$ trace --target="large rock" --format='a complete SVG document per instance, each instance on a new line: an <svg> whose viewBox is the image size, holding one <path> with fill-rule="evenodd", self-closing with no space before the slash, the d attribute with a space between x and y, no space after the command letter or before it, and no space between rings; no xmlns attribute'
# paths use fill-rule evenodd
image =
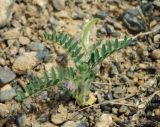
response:
<svg viewBox="0 0 160 127"><path fill-rule="evenodd" d="M15 79L16 76L15 73L8 69L3 69L5 68L0 67L0 85L3 84L1 85L8 83L14 79Z"/></svg>
<svg viewBox="0 0 160 127"><path fill-rule="evenodd" d="M9 83L8 85L5 85L2 89L1 87L0 94L0 101L9 101L14 97L16 96L16 92L14 88L11 87Z"/></svg>
<svg viewBox="0 0 160 127"><path fill-rule="evenodd" d="M11 16L12 12L13 5L15 0L0 0L0 28L1 28L6 25L6 24Z"/></svg>
<svg viewBox="0 0 160 127"><path fill-rule="evenodd" d="M26 71L32 70L34 66L35 67L39 62L39 59L37 57L37 53L35 52L27 52L17 58L14 62L12 67L14 72L18 74L24 74L28 72Z"/></svg>

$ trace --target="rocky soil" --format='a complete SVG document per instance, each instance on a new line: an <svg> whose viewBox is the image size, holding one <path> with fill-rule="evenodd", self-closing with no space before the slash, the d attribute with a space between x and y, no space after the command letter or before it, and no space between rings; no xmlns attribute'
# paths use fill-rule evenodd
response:
<svg viewBox="0 0 160 127"><path fill-rule="evenodd" d="M75 101L71 97L66 95L55 87L47 91L42 92L37 96L28 98L19 103L14 99L20 86L23 88L35 75L42 77L43 70L49 71L51 67L64 66L71 64L62 50L57 47L56 51L50 43L44 39L43 34L44 31L52 32L53 30L66 32L70 35L79 39L85 24L94 17L100 18L100 22L94 27L91 36L91 40L94 41L100 38L105 40L117 38L121 39L125 36L134 38L137 34L160 29L160 0L71 0L0 0L0 127L160 127L160 31L152 32L147 35L143 35L137 38L126 48L114 54L103 62L97 70L97 77L93 84L92 91L97 99L94 106L86 108L75 105Z"/></svg>

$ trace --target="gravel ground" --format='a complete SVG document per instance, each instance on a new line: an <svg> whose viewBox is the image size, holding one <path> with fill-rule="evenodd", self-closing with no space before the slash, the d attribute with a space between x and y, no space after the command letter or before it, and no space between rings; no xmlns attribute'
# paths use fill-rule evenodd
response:
<svg viewBox="0 0 160 127"><path fill-rule="evenodd" d="M0 127L160 127L160 31L154 31L160 28L160 0L154 0L86 0L0 0L0 87ZM33 76L37 75L41 77L44 70L49 71L52 67L65 66L73 64L66 56L65 52L57 46L53 47L43 36L43 32L47 31L51 32L55 30L60 32L63 31L76 38L80 38L83 29L86 23L94 17L99 17L100 21L93 29L91 33L91 39L94 43L99 38L112 40L116 37L121 40L124 36L135 38L130 45L125 49L120 50L119 52L114 54L104 61L99 66L97 70L96 78L91 89L96 98L95 104L89 107L80 107L75 105L75 101L71 97L66 95L55 87L47 91L43 91L36 96L27 98L21 102L16 102L15 97L19 87L24 87ZM147 31L151 31L149 34L145 35ZM142 33L142 36L135 36Z"/></svg>

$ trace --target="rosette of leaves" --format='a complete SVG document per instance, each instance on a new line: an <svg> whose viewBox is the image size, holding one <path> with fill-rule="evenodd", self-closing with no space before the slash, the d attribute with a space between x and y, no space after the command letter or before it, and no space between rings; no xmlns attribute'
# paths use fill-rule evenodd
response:
<svg viewBox="0 0 160 127"><path fill-rule="evenodd" d="M115 52L127 46L131 40L126 37L121 41L119 41L116 38L114 42L107 40L105 43L100 40L93 44L90 50L89 50L87 46L88 44L89 34L92 26L99 20L95 19L92 19L85 28L83 34L82 38L78 41L71 37L67 34L62 32L60 33L55 32L55 31L51 34L45 32L44 35L45 38L54 44L54 43L58 44L63 47L70 57L75 63L77 68L73 69L72 67L67 67L64 73L62 68L58 68L58 74L56 74L54 69L52 67L50 74L44 72L44 80L42 80L38 77L37 76L27 84L24 90L19 90L16 99L18 100L22 100L28 96L30 96L34 95L55 85L57 85L62 88L66 91L69 92L72 97L76 99L76 102L80 105L86 105L87 99L87 97L90 91L91 83L94 79L95 73L96 75L95 69L96 65L100 64L102 61ZM67 86L68 83L68 88Z"/></svg>

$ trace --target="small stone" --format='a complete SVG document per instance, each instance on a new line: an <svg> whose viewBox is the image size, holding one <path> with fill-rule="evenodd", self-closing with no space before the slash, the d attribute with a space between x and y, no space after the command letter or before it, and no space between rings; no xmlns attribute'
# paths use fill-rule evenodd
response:
<svg viewBox="0 0 160 127"><path fill-rule="evenodd" d="M140 104L139 106L138 104L138 108L142 109L145 108L145 104Z"/></svg>
<svg viewBox="0 0 160 127"><path fill-rule="evenodd" d="M61 126L62 127L77 127L77 124L73 121L68 121Z"/></svg>
<svg viewBox="0 0 160 127"><path fill-rule="evenodd" d="M153 7L152 2L148 2L142 5L141 6L142 11L145 15L150 16L151 16L152 12L153 14L154 5Z"/></svg>
<svg viewBox="0 0 160 127"><path fill-rule="evenodd" d="M4 66L6 63L4 59L0 57L0 65Z"/></svg>
<svg viewBox="0 0 160 127"><path fill-rule="evenodd" d="M24 74L28 72L26 71L32 70L34 66L35 67L39 62L39 59L37 57L37 53L35 52L25 52L25 53L17 58L14 62L12 67L14 72L18 74Z"/></svg>
<svg viewBox="0 0 160 127"><path fill-rule="evenodd" d="M76 127L88 127L86 123L81 123L83 122L79 123Z"/></svg>
<svg viewBox="0 0 160 127"><path fill-rule="evenodd" d="M152 28L157 25L157 21L155 20L154 20L150 22L150 28Z"/></svg>
<svg viewBox="0 0 160 127"><path fill-rule="evenodd" d="M30 43L30 39L26 37L22 36L20 36L19 39L20 44L24 45L28 45Z"/></svg>
<svg viewBox="0 0 160 127"><path fill-rule="evenodd" d="M153 5L158 6L156 7L160 7L160 1L158 0L154 0Z"/></svg>
<svg viewBox="0 0 160 127"><path fill-rule="evenodd" d="M14 97L16 96L16 92L14 88L13 88L8 84L9 85L5 85L5 86L1 88L0 93L0 101L9 101Z"/></svg>
<svg viewBox="0 0 160 127"><path fill-rule="evenodd" d="M30 49L33 51L43 51L45 48L44 44L39 42L32 42L30 45Z"/></svg>
<svg viewBox="0 0 160 127"><path fill-rule="evenodd" d="M4 118L8 116L7 115L9 114L9 111L7 105L0 103L0 118Z"/></svg>
<svg viewBox="0 0 160 127"><path fill-rule="evenodd" d="M43 9L44 8L46 7L47 3L47 1L45 0L34 0L34 3Z"/></svg>
<svg viewBox="0 0 160 127"><path fill-rule="evenodd" d="M1 84L5 84L10 82L10 81L14 80L16 76L15 73L8 69L3 69L5 68L0 67L0 87L1 85Z"/></svg>
<svg viewBox="0 0 160 127"><path fill-rule="evenodd" d="M126 106L121 106L119 109L119 113L125 113L128 109L128 107Z"/></svg>
<svg viewBox="0 0 160 127"><path fill-rule="evenodd" d="M131 86L127 88L128 92L132 94L134 94L138 92L138 91L136 86Z"/></svg>
<svg viewBox="0 0 160 127"><path fill-rule="evenodd" d="M132 79L134 78L134 74L133 71L127 71L127 76Z"/></svg>
<svg viewBox="0 0 160 127"><path fill-rule="evenodd" d="M61 105L60 105L58 109L58 113L54 114L52 114L51 119L52 122L57 125L57 124L61 124L67 120L67 109Z"/></svg>
<svg viewBox="0 0 160 127"><path fill-rule="evenodd" d="M144 23L143 21L139 19L134 15L131 13L128 12L124 15L123 20L124 24L126 25L128 29L134 32L140 32L145 30Z"/></svg>
<svg viewBox="0 0 160 127"><path fill-rule="evenodd" d="M83 14L79 12L75 12L75 14L73 11L72 18L75 20L81 20L85 17L84 16Z"/></svg>
<svg viewBox="0 0 160 127"><path fill-rule="evenodd" d="M2 38L5 40L8 40L15 39L19 38L20 34L20 30L17 28L13 29L7 31L2 34Z"/></svg>
<svg viewBox="0 0 160 127"><path fill-rule="evenodd" d="M39 60L44 61L45 61L45 62L49 60L50 57L49 52L48 50L44 51L41 51L37 52L36 56Z"/></svg>
<svg viewBox="0 0 160 127"><path fill-rule="evenodd" d="M51 0L53 1L53 4L54 8L58 11L62 11L60 10L64 9L65 3L66 0Z"/></svg>
<svg viewBox="0 0 160 127"><path fill-rule="evenodd" d="M108 14L104 11L98 11L96 14L97 17L101 19L105 19L107 15Z"/></svg>
<svg viewBox="0 0 160 127"><path fill-rule="evenodd" d="M157 80L155 79L150 79L147 81L142 85L141 86L141 90L144 91L145 91L150 88L155 84L157 83Z"/></svg>
<svg viewBox="0 0 160 127"><path fill-rule="evenodd" d="M96 123L95 127L110 127L112 123L112 116L109 114L102 114L98 123Z"/></svg>
<svg viewBox="0 0 160 127"><path fill-rule="evenodd" d="M12 10L15 0L0 0L0 28L4 27L11 17L12 13Z"/></svg>
<svg viewBox="0 0 160 127"><path fill-rule="evenodd" d="M83 2L83 0L75 0L75 4L82 4Z"/></svg>
<svg viewBox="0 0 160 127"><path fill-rule="evenodd" d="M121 30L123 28L121 24L118 22L114 22L114 25L115 29Z"/></svg>
<svg viewBox="0 0 160 127"><path fill-rule="evenodd" d="M110 113L112 111L112 107L107 105L100 105L101 110L106 113L106 112Z"/></svg>
<svg viewBox="0 0 160 127"><path fill-rule="evenodd" d="M17 120L18 124L18 127L25 127L26 121L26 115L24 113L20 113L18 116Z"/></svg>
<svg viewBox="0 0 160 127"><path fill-rule="evenodd" d="M69 19L70 17L67 11L61 10L63 11L57 12L54 14L56 18Z"/></svg>
<svg viewBox="0 0 160 127"><path fill-rule="evenodd" d="M154 42L156 43L160 42L160 34L158 34L154 36Z"/></svg>
<svg viewBox="0 0 160 127"><path fill-rule="evenodd" d="M160 49L158 49L154 50L151 54L151 58L156 59L154 60L160 59Z"/></svg>
<svg viewBox="0 0 160 127"><path fill-rule="evenodd" d="M48 122L47 122L41 125L43 126L40 127L59 127Z"/></svg>

